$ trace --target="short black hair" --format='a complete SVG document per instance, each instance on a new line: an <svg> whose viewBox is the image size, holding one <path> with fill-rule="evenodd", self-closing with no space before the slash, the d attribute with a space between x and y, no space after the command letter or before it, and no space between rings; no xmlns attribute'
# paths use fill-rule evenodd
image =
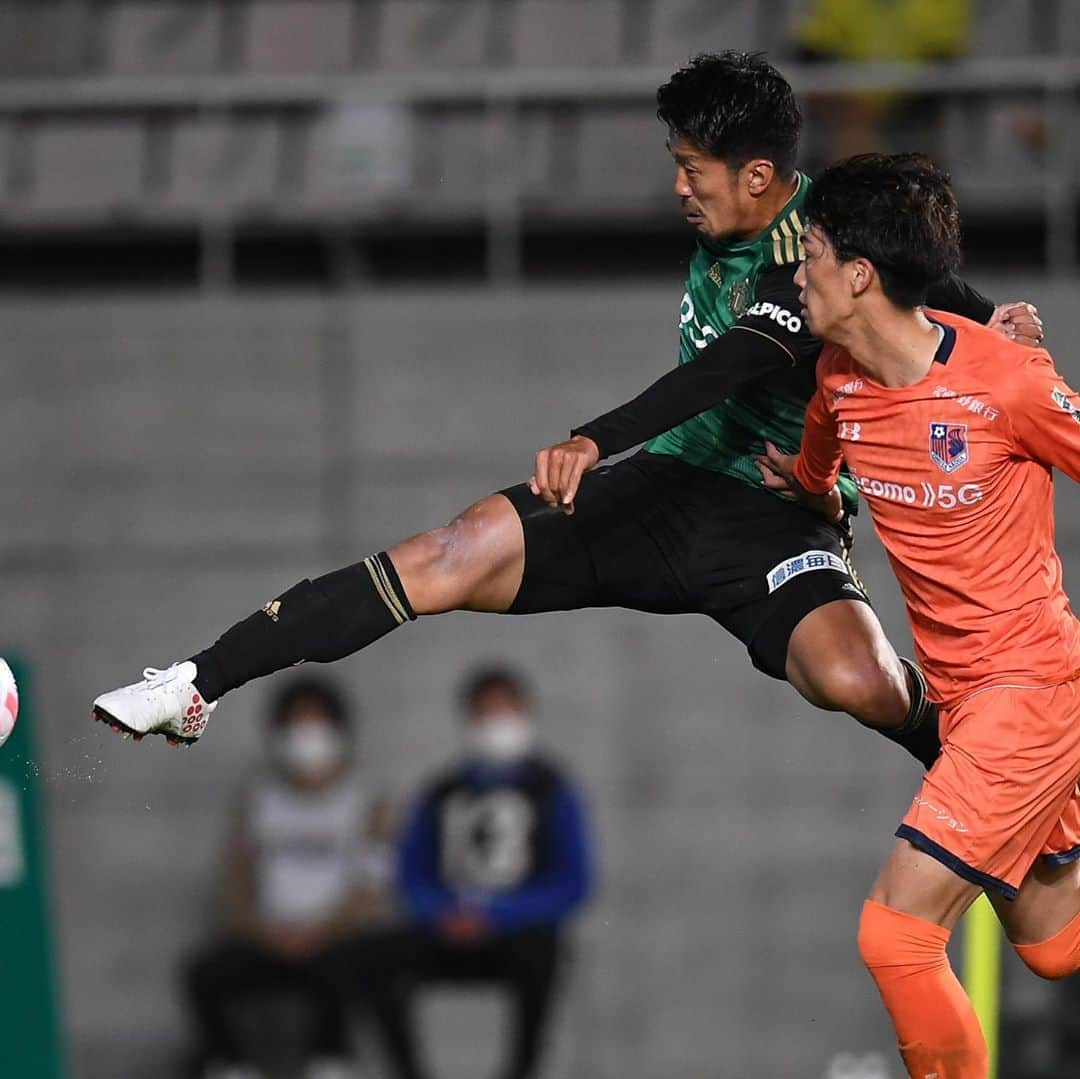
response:
<svg viewBox="0 0 1080 1079"><path fill-rule="evenodd" d="M339 728L350 729L352 725L351 710L343 692L337 684L331 681L314 677L300 677L287 682L272 698L269 713L269 723L276 727L283 725L299 707L309 707L324 716Z"/></svg>
<svg viewBox="0 0 1080 1079"><path fill-rule="evenodd" d="M698 54L657 90L657 115L675 136L682 137L736 170L755 157L770 159L783 179L794 174L802 119L791 85L765 58L764 53L727 50L717 54Z"/></svg>
<svg viewBox="0 0 1080 1079"><path fill-rule="evenodd" d="M471 670L463 679L459 689L459 700L462 711L470 712L483 695L493 689L502 689L510 691L527 704L531 703L533 694L529 682L521 673L507 665L489 665Z"/></svg>
<svg viewBox="0 0 1080 1079"><path fill-rule="evenodd" d="M926 302L928 288L959 267L960 255L959 213L949 176L924 155L915 153L889 154L872 153L853 156L830 167L811 187L805 205L806 224L817 226L829 240L840 262L863 256L874 265L887 298L899 307L916 307Z"/></svg>

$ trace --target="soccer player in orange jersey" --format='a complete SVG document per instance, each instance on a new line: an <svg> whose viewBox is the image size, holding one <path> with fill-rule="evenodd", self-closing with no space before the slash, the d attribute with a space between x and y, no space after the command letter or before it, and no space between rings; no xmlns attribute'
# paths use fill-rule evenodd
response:
<svg viewBox="0 0 1080 1079"><path fill-rule="evenodd" d="M858 945L894 1023L908 1074L916 1079L986 1079L987 1049L974 1011L949 965L945 949L953 926L982 890L988 894L1015 949L1033 972L1059 978L1080 968L1080 626L1070 607L1054 542L1053 468L1080 481L1080 399L1056 371L1046 350L1013 343L966 319L922 309L928 285L958 262L958 215L948 177L919 155L862 155L831 168L815 185L806 204L805 259L795 277L810 329L825 341L800 453L795 459L773 449L759 463L767 485L828 507L844 461L864 496L901 587L921 664L941 711L942 754L926 776L896 835L897 839L863 908Z"/></svg>

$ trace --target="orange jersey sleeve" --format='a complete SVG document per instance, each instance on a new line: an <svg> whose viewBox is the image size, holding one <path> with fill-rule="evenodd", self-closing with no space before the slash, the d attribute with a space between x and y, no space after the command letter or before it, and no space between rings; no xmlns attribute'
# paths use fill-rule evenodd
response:
<svg viewBox="0 0 1080 1079"><path fill-rule="evenodd" d="M794 478L808 493L821 495L831 491L839 476L843 460L842 448L838 438L835 415L828 409L822 383L822 374L830 369L831 346L827 346L818 362L818 388L808 404L800 451L794 466Z"/></svg>
<svg viewBox="0 0 1080 1079"><path fill-rule="evenodd" d="M1032 352L1025 362L1012 370L1012 377L1002 380L1002 400L1013 434L1018 455L1057 469L1076 481L1080 481L1080 395L1072 390L1057 371L1048 353L1039 350Z"/></svg>

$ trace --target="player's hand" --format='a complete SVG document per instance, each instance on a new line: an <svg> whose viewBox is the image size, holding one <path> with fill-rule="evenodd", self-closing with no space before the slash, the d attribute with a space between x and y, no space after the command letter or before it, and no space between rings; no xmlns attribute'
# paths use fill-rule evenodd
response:
<svg viewBox="0 0 1080 1079"><path fill-rule="evenodd" d="M542 498L549 506L561 508L567 514L574 513L574 502L583 474L597 465L600 459L599 448L594 441L583 435L577 435L568 440L541 450L536 456L533 476L528 483L534 495Z"/></svg>
<svg viewBox="0 0 1080 1079"><path fill-rule="evenodd" d="M825 495L815 495L805 491L794 478L794 466L797 456L782 453L775 445L767 441L765 455L755 455L755 462L762 475L764 486L786 498L801 502L820 513L834 525L843 519L844 510L842 496L837 485Z"/></svg>
<svg viewBox="0 0 1080 1079"><path fill-rule="evenodd" d="M1035 305L1019 301L998 305L995 309L987 325L1008 338L1022 344L1033 346L1041 345L1043 338L1043 324Z"/></svg>

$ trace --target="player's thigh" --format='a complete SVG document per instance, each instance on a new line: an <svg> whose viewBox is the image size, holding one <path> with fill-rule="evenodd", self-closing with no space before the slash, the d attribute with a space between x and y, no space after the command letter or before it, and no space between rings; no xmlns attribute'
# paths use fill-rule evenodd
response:
<svg viewBox="0 0 1080 1079"><path fill-rule="evenodd" d="M519 588L508 613L521 614L615 606L658 613L674 613L686 609L677 567L683 556L678 487L665 481L672 470L688 467L646 453L583 475L573 515L547 505L523 484L503 492L518 514L524 538L524 565Z"/></svg>
<svg viewBox="0 0 1080 1079"><path fill-rule="evenodd" d="M965 879L940 861L902 839L896 839L868 895L872 901L951 930L981 891L980 886Z"/></svg>
<svg viewBox="0 0 1080 1079"><path fill-rule="evenodd" d="M865 595L849 567L842 532L819 515L738 481L729 480L730 487L709 512L714 518L699 547L699 562L694 575L696 589L706 597L705 613L711 615L746 645L753 664L773 678L787 679L789 646L797 627L812 613L843 600L848 623L876 624ZM806 668L815 669L808 658Z"/></svg>
<svg viewBox="0 0 1080 1079"><path fill-rule="evenodd" d="M1064 928L1080 911L1080 781L1073 789L1063 812L1053 827L1041 850L1038 858L1022 884L1015 901L1009 903L991 896L1000 919L1010 940L1015 944L1029 944L1047 940Z"/></svg>
<svg viewBox="0 0 1080 1079"><path fill-rule="evenodd" d="M808 701L822 708L847 711L869 725L894 725L902 719L907 707L906 675L873 610L868 603L849 599L828 599L827 595L809 597L810 601L827 600L804 614L789 636L785 668L788 680Z"/></svg>
<svg viewBox="0 0 1080 1079"><path fill-rule="evenodd" d="M414 536L394 546L388 553L412 607L418 615L433 614L459 609L493 612L503 612L509 607L520 586L524 564L524 538L520 519L512 503L502 493L487 496L458 515L447 525Z"/></svg>
<svg viewBox="0 0 1080 1079"><path fill-rule="evenodd" d="M1032 944L1050 939L1073 920L1080 911L1080 859L1062 865L1039 859L1028 873L1015 899L1011 902L992 892L988 894L1009 939L1014 944Z"/></svg>

